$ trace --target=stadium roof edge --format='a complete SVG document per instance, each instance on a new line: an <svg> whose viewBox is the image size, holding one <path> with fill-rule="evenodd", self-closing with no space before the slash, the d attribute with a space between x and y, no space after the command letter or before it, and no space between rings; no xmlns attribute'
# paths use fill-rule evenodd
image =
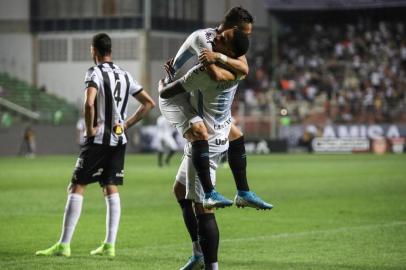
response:
<svg viewBox="0 0 406 270"><path fill-rule="evenodd" d="M383 8L406 7L406 0L264 0L265 7L272 11L307 10L330 10L353 9Z"/></svg>

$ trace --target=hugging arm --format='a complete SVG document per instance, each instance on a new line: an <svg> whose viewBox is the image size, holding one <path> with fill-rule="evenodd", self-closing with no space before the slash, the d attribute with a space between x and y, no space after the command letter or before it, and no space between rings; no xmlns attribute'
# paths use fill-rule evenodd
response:
<svg viewBox="0 0 406 270"><path fill-rule="evenodd" d="M213 64L217 62L224 64L226 68L227 68L234 72L243 76L247 76L249 71L247 60L245 56L245 55L239 57L235 59L227 56L220 53L211 51L207 49L203 49L200 54L199 56L199 60L202 64L206 65L209 64Z"/></svg>

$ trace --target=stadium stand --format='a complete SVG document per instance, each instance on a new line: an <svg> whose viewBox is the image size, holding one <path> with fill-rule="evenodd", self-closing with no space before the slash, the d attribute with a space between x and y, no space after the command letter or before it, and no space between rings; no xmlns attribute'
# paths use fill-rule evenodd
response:
<svg viewBox="0 0 406 270"><path fill-rule="evenodd" d="M305 122L315 118L336 123L381 123L406 122L406 32L404 20L394 13L394 18L370 16L361 16L347 11L345 19L339 13L324 15L337 18L336 21L310 13L295 20L295 15L291 13L279 16L278 55L278 63L276 67L271 67L271 45L263 50L255 52L250 64L251 73L240 93L240 99L245 101L246 115L260 115L269 110L268 104L275 102L279 108L287 108L293 123Z"/></svg>
<svg viewBox="0 0 406 270"><path fill-rule="evenodd" d="M23 120L28 118L32 119L36 117L28 117L31 115L39 115L38 122L44 124L72 124L76 122L78 118L78 111L77 107L60 98L48 93L46 93L45 88L36 88L30 85L25 82L9 76L7 73L0 73L0 88L1 86L0 97L2 100L2 111L9 111L16 115L16 120ZM6 106L4 105L10 104L10 106Z"/></svg>

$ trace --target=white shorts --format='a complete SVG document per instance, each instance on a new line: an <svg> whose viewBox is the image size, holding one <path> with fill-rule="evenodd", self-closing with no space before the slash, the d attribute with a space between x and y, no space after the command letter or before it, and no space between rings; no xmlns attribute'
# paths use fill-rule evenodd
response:
<svg viewBox="0 0 406 270"><path fill-rule="evenodd" d="M177 181L186 186L186 199L190 199L197 203L202 203L204 198L204 191L202 187L191 158L192 155L184 154L182 161L177 173L176 177L176 181ZM218 165L221 161L222 155L223 157L224 152L222 153L210 153L210 177L214 187L216 183L216 172Z"/></svg>
<svg viewBox="0 0 406 270"><path fill-rule="evenodd" d="M203 119L199 116L195 110L191 105L189 101L190 93L184 93L168 99L159 98L159 106L162 114L172 126L174 126L182 136L189 130L192 124L203 121Z"/></svg>

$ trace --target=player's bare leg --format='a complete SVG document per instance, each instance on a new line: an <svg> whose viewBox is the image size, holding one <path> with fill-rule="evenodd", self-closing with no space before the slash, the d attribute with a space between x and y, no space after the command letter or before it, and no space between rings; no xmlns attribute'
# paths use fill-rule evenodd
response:
<svg viewBox="0 0 406 270"><path fill-rule="evenodd" d="M212 184L210 174L210 165L209 152L208 135L207 130L203 122L197 122L192 124L191 128L185 133L185 138L192 143L192 161L195 168L198 176L203 188L205 195L203 206L208 209L215 208L220 208L227 207L232 205L233 201L226 198L215 190Z"/></svg>
<svg viewBox="0 0 406 270"><path fill-rule="evenodd" d="M186 186L176 180L174 183L173 190L175 196L182 210L182 214L184 221L186 227L190 236L192 243L192 255L184 266L179 270L186 270L203 269L204 267L203 255L198 239L198 232L197 221L195 213L193 207L192 200L185 199L186 195Z"/></svg>
<svg viewBox="0 0 406 270"><path fill-rule="evenodd" d="M70 184L68 187L68 197L65 209L63 220L62 230L60 240L55 244L49 248L44 250L40 250L36 252L36 255L41 256L63 256L68 257L71 255L70 244L73 234L81 213L83 199L83 195L86 187L85 185L75 184Z"/></svg>
<svg viewBox="0 0 406 270"><path fill-rule="evenodd" d="M264 201L253 192L250 191L247 179L246 169L247 165L245 147L244 137L242 132L233 124L232 124L229 135L229 139L228 160L230 168L233 174L237 189L237 194L235 197L234 201L237 207L250 207L258 209L269 210L274 207L272 205Z"/></svg>
<svg viewBox="0 0 406 270"><path fill-rule="evenodd" d="M115 243L118 230L121 212L121 206L120 199L118 191L118 187L115 185L107 185L103 187L103 191L105 198L107 211L106 212L106 236L101 246L94 250L89 253L92 255L99 255L111 257L111 258L115 256Z"/></svg>
<svg viewBox="0 0 406 270"><path fill-rule="evenodd" d="M205 209L201 203L195 203L195 211L198 223L199 242L203 252L205 269L208 270L218 270L218 258L219 236L219 232L217 224L213 210Z"/></svg>

